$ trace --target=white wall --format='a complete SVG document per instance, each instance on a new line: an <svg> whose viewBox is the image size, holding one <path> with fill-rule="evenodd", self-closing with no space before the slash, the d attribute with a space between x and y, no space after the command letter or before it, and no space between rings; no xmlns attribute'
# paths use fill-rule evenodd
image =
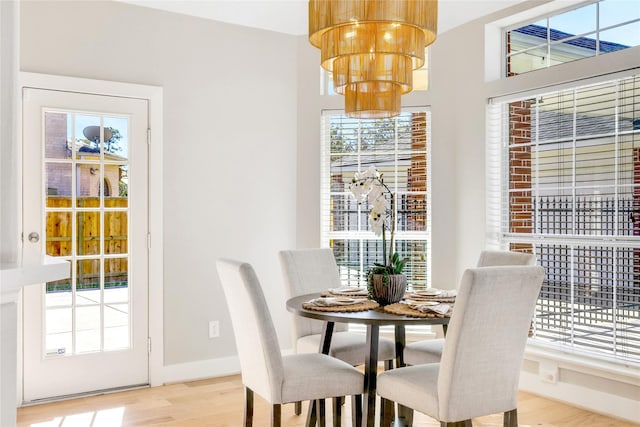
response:
<svg viewBox="0 0 640 427"><path fill-rule="evenodd" d="M231 323L215 269L215 259L221 257L237 258L253 263L263 283L283 348L290 348L288 324L277 251L295 246L296 131L297 111L296 37L226 24L114 2L30 2L22 2L21 67L23 71L155 85L164 87L164 291L165 365L180 364L233 357L235 352ZM208 320L220 320L221 338L208 339ZM200 372L191 375L204 377L212 374L205 366Z"/></svg>

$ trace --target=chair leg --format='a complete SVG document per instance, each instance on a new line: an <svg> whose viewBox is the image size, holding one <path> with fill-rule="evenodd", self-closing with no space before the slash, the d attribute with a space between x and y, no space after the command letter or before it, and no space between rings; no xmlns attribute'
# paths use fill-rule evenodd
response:
<svg viewBox="0 0 640 427"><path fill-rule="evenodd" d="M301 415L302 409L302 402L298 401L294 403L294 412L297 416Z"/></svg>
<svg viewBox="0 0 640 427"><path fill-rule="evenodd" d="M395 417L394 412L394 402L387 399L381 398L380 401L380 425L385 427L391 425Z"/></svg>
<svg viewBox="0 0 640 427"><path fill-rule="evenodd" d="M333 400L333 426L336 427L341 427L342 402L344 399L343 397L335 397Z"/></svg>
<svg viewBox="0 0 640 427"><path fill-rule="evenodd" d="M391 424L391 423L395 417L395 411L394 402L389 401L386 399L381 399L381 419L384 423L383 426L387 426ZM393 360L384 360L384 367L385 371L393 369Z"/></svg>
<svg viewBox="0 0 640 427"><path fill-rule="evenodd" d="M315 427L317 420L317 401L313 400L309 402L309 404L306 427Z"/></svg>
<svg viewBox="0 0 640 427"><path fill-rule="evenodd" d="M271 410L271 427L280 427L281 425L281 404L273 404Z"/></svg>
<svg viewBox="0 0 640 427"><path fill-rule="evenodd" d="M510 411L508 411L504 412L504 419L503 423L504 427L518 427L517 412L517 408Z"/></svg>
<svg viewBox="0 0 640 427"><path fill-rule="evenodd" d="M326 404L325 399L320 399L319 398L317 408L318 406L318 427L326 427Z"/></svg>
<svg viewBox="0 0 640 427"><path fill-rule="evenodd" d="M402 405L398 404L398 416L399 416L401 420L406 426L411 427L413 423L413 409Z"/></svg>
<svg viewBox="0 0 640 427"><path fill-rule="evenodd" d="M245 394L244 413L244 427L252 427L253 415L254 396L253 391L249 388L245 386L244 389Z"/></svg>
<svg viewBox="0 0 640 427"><path fill-rule="evenodd" d="M352 398L352 426L357 427L362 426L362 395L353 395Z"/></svg>

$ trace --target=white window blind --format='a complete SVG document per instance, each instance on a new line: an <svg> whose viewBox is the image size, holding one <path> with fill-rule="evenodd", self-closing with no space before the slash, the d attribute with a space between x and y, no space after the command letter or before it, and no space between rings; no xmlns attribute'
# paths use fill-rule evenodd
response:
<svg viewBox="0 0 640 427"><path fill-rule="evenodd" d="M534 252L546 273L542 291L537 305L533 340L566 350L640 365L640 74L623 78L532 95L525 98L496 101L489 106L488 156L500 161L489 164L489 234L498 237L501 246L520 251Z"/></svg>
<svg viewBox="0 0 640 427"><path fill-rule="evenodd" d="M322 245L333 249L344 285L366 286L366 275L369 267L382 260L382 240L369 230L367 205L359 206L348 189L355 171L363 171L373 164L383 175L384 181L396 195L397 222L396 241L396 250L401 256L411 258L404 270L409 284L418 287L426 287L430 282L430 183L429 176L430 112L423 108L403 111L400 116L394 118L370 120L360 120L348 118L340 111L325 111L322 116L321 203L321 235Z"/></svg>

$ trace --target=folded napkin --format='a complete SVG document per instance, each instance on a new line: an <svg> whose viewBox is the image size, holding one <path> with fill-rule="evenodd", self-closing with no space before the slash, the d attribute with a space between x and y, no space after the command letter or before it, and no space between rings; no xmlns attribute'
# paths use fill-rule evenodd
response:
<svg viewBox="0 0 640 427"><path fill-rule="evenodd" d="M334 288L328 289L328 292L323 292L321 296L332 296L357 297L364 297L368 296L368 292L366 288L354 287L342 287L340 288Z"/></svg>
<svg viewBox="0 0 640 427"><path fill-rule="evenodd" d="M417 310L423 313L427 313L432 312L442 315L446 315L450 312L452 308L451 304L442 303L435 305L415 304L403 302L413 309Z"/></svg>
<svg viewBox="0 0 640 427"><path fill-rule="evenodd" d="M442 290L437 296L437 297L442 298L452 298L457 296L457 289L452 289L454 290Z"/></svg>
<svg viewBox="0 0 640 427"><path fill-rule="evenodd" d="M331 297L318 297L320 298L315 298L305 303L313 306L325 307L350 305L368 301L366 298L354 298L350 299Z"/></svg>
<svg viewBox="0 0 640 427"><path fill-rule="evenodd" d="M447 290L440 290L431 288L432 291L437 292L432 295L415 292L410 292L408 293L411 298L420 299L436 299L455 298L457 295L457 289Z"/></svg>

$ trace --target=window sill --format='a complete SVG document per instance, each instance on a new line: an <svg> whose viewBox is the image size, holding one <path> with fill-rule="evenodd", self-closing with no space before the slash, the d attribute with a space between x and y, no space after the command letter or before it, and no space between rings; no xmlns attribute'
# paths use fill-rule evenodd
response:
<svg viewBox="0 0 640 427"><path fill-rule="evenodd" d="M581 373L604 378L636 386L640 386L640 370L636 367L618 362L608 361L585 355L581 355L564 352L554 348L550 348L536 343L529 342L525 351L525 360L537 362L541 365L551 362L555 364L556 369L565 369ZM542 368L539 375L544 376Z"/></svg>

